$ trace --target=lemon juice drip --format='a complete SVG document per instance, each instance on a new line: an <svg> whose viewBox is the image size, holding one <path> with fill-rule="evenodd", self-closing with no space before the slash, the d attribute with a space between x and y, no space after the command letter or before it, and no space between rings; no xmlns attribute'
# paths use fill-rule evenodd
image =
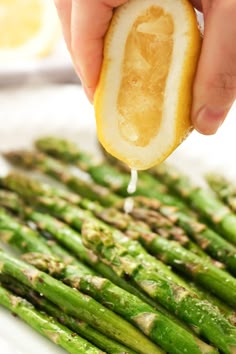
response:
<svg viewBox="0 0 236 354"><path fill-rule="evenodd" d="M138 173L137 170L133 169L131 169L131 176L129 184L127 190L128 194L132 194L135 193L137 186L138 177ZM131 197L127 197L124 204L124 209L125 213L129 213L133 210L134 202L133 198Z"/></svg>

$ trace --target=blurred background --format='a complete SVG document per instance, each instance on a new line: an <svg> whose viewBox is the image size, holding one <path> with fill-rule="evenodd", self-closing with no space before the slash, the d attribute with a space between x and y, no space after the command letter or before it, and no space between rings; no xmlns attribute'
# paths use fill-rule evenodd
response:
<svg viewBox="0 0 236 354"><path fill-rule="evenodd" d="M1 88L12 85L18 85L49 82L53 83L79 83L78 79L74 72L71 61L63 40L60 26L53 0L0 0L0 82Z"/></svg>

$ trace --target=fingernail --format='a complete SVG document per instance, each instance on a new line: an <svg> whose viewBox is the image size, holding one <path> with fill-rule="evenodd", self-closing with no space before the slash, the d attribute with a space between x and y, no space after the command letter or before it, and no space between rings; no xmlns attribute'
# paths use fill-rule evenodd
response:
<svg viewBox="0 0 236 354"><path fill-rule="evenodd" d="M210 107L206 106L203 106L198 112L195 119L195 129L199 132L206 135L210 135L215 134L223 122L227 113L227 111L226 110L222 111L218 110L220 111L215 110Z"/></svg>

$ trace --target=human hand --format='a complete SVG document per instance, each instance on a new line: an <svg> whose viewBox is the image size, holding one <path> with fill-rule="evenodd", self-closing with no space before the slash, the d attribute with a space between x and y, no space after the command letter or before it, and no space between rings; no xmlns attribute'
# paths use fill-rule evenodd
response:
<svg viewBox="0 0 236 354"><path fill-rule="evenodd" d="M101 67L103 58L103 47L104 37L112 17L114 9L128 1L129 0L54 0L56 5L59 17L61 21L63 33L68 49L70 53L77 73L81 81L87 96L91 102L93 97L99 77Z"/></svg>
<svg viewBox="0 0 236 354"><path fill-rule="evenodd" d="M198 9L203 11L205 26L203 43L193 88L192 120L195 128L200 132L207 135L214 134L223 122L236 97L236 6L236 0L191 0L192 4ZM100 72L103 56L103 41L115 8L127 2L129 0L55 0L59 16L61 20L64 36L75 66L76 71L80 78L88 98L92 101L98 80Z"/></svg>
<svg viewBox="0 0 236 354"><path fill-rule="evenodd" d="M236 4L236 0L191 0L194 6L203 11L204 17L204 37L199 61L194 83L193 92L192 120L195 127L199 132L207 135L214 134L223 122L236 97Z"/></svg>

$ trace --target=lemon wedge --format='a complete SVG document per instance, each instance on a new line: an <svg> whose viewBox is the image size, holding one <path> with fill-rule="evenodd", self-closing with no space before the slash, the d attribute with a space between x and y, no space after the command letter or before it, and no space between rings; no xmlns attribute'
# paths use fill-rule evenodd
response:
<svg viewBox="0 0 236 354"><path fill-rule="evenodd" d="M60 30L59 22L55 7L52 0L0 0L0 62L18 61L47 55L52 51L59 38Z"/></svg>
<svg viewBox="0 0 236 354"><path fill-rule="evenodd" d="M192 129L190 113L192 98L192 86L201 45L201 36L194 9L188 0L130 0L116 10L105 39L104 54L102 69L98 85L96 90L94 103L98 137L105 150L128 165L131 169L144 170L162 162L186 137Z"/></svg>

